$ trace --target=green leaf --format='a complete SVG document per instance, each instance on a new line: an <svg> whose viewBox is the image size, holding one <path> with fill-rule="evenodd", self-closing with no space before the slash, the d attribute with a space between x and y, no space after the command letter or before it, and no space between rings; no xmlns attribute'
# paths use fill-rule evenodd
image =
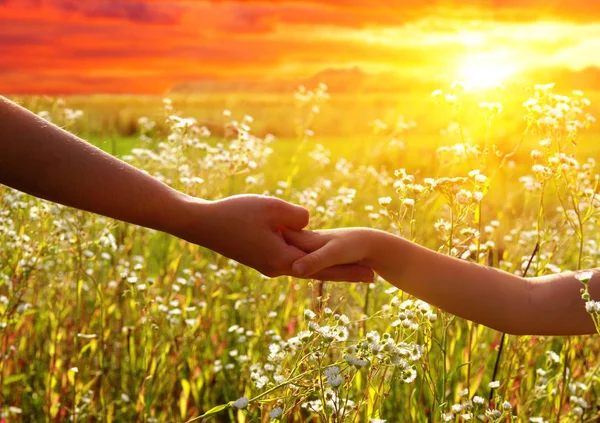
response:
<svg viewBox="0 0 600 423"><path fill-rule="evenodd" d="M9 377L4 378L4 385L9 385L13 383L17 382L25 378L26 375L22 373L22 374L13 375L7 376Z"/></svg>
<svg viewBox="0 0 600 423"><path fill-rule="evenodd" d="M183 389L184 395L187 398L185 399L189 398L190 392L191 387L189 381L188 381L184 379L180 381Z"/></svg>
<svg viewBox="0 0 600 423"><path fill-rule="evenodd" d="M231 402L229 402L229 403L216 406L209 410L201 416L199 417L203 418L207 418L213 416L230 407Z"/></svg>
<svg viewBox="0 0 600 423"><path fill-rule="evenodd" d="M181 417L185 420L187 413L187 408L190 392L190 385L188 381L184 379L185 380L181 380L182 390L180 397L179 404Z"/></svg>

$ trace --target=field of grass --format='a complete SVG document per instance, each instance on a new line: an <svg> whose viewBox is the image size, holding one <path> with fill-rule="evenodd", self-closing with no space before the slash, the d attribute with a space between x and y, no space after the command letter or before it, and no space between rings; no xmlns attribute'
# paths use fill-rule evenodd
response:
<svg viewBox="0 0 600 423"><path fill-rule="evenodd" d="M436 422L449 421L590 422L600 420L600 346L596 336L576 337L505 336L491 329L455 317L408 296L381 279L371 285L308 281L286 277L270 279L212 252L167 235L60 206L0 186L0 422L76 421L131 422L239 421L244 422ZM310 92L297 95L244 99L242 95L211 98L176 98L165 106L159 98L113 97L68 98L65 102L42 98L19 98L22 104L180 190L209 200L242 193L271 194L309 208L312 228L367 226L390 231L437 251L528 276L597 267L600 254L597 143L598 130L588 114L595 111L578 93L556 96L548 86L531 92L495 94L444 93L435 100L429 94L355 100ZM444 192L424 180L463 177L455 192ZM479 104L481 100L503 101L501 114L494 104ZM469 201L455 201L459 190L471 196ZM521 105L530 96L537 100L526 109ZM194 116L196 121L173 118Z"/></svg>

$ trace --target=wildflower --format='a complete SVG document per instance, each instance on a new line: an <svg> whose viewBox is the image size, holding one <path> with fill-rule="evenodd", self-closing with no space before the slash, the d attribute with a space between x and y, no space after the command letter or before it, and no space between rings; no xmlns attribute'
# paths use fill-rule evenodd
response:
<svg viewBox="0 0 600 423"><path fill-rule="evenodd" d="M486 409L486 415L491 418L496 419L500 418L502 414L499 410L492 409L488 409L487 411Z"/></svg>
<svg viewBox="0 0 600 423"><path fill-rule="evenodd" d="M333 388L337 388L338 387L344 382L344 378L339 374L340 370L338 366L333 366L323 371L323 373L327 378L326 383Z"/></svg>
<svg viewBox="0 0 600 423"><path fill-rule="evenodd" d="M304 317L309 320L313 320L316 318L316 314L311 310L310 309L306 309L304 312Z"/></svg>
<svg viewBox="0 0 600 423"><path fill-rule="evenodd" d="M368 333L367 332L366 338L373 343L378 343L380 340L380 336L378 332L376 331L372 331Z"/></svg>
<svg viewBox="0 0 600 423"><path fill-rule="evenodd" d="M552 175L552 170L549 168L540 164L536 164L532 166L532 171L536 174L542 176L548 176Z"/></svg>
<svg viewBox="0 0 600 423"><path fill-rule="evenodd" d="M479 102L479 107L483 109L487 109L490 113L494 114L498 114L502 112L503 108L503 107L500 103L492 102Z"/></svg>
<svg viewBox="0 0 600 423"><path fill-rule="evenodd" d="M512 406L509 401L504 401L502 405L502 408L507 411L511 410Z"/></svg>
<svg viewBox="0 0 600 423"><path fill-rule="evenodd" d="M500 382L498 381L493 381L488 384L488 386L489 388L494 389L498 388L500 386Z"/></svg>
<svg viewBox="0 0 600 423"><path fill-rule="evenodd" d="M473 402L478 405L483 405L485 402L484 398L483 398L479 396L474 396L473 398Z"/></svg>
<svg viewBox="0 0 600 423"><path fill-rule="evenodd" d="M548 359L557 364L560 363L560 359L559 355L555 353L556 352L549 350L551 351L546 351L546 353L548 357Z"/></svg>
<svg viewBox="0 0 600 423"><path fill-rule="evenodd" d="M586 283L587 282L593 277L593 272L591 271L583 271L575 274L575 278L582 282Z"/></svg>
<svg viewBox="0 0 600 423"><path fill-rule="evenodd" d="M321 330L321 328L319 324L313 321L309 322L309 326L308 324L310 330L316 332L320 332Z"/></svg>
<svg viewBox="0 0 600 423"><path fill-rule="evenodd" d="M445 422L449 422L453 420L454 420L455 417L453 413L445 413L443 414L442 415L442 420Z"/></svg>
<svg viewBox="0 0 600 423"><path fill-rule="evenodd" d="M403 310L404 310L412 306L413 305L413 301L409 299L402 302L399 307Z"/></svg>
<svg viewBox="0 0 600 423"><path fill-rule="evenodd" d="M259 389L261 389L267 385L269 381L269 379L267 376L263 375L261 376L259 376L255 382L256 387Z"/></svg>
<svg viewBox="0 0 600 423"><path fill-rule="evenodd" d="M386 423L386 420L384 419L374 418L370 418L370 423Z"/></svg>
<svg viewBox="0 0 600 423"><path fill-rule="evenodd" d="M416 379L417 373L415 369L413 368L408 368L403 372L402 377L402 381L405 383L411 383Z"/></svg>
<svg viewBox="0 0 600 423"><path fill-rule="evenodd" d="M344 357L345 361L354 366L357 368L361 368L367 366L368 362L368 361L362 358L358 358L357 356L353 355L347 355Z"/></svg>
<svg viewBox="0 0 600 423"><path fill-rule="evenodd" d="M244 397L241 397L231 403L231 407L239 409L243 409L247 407L249 403L249 402L248 398Z"/></svg>
<svg viewBox="0 0 600 423"><path fill-rule="evenodd" d="M272 419L277 419L282 416L283 412L283 409L280 407L276 407L269 413L269 417Z"/></svg>
<svg viewBox="0 0 600 423"><path fill-rule="evenodd" d="M538 160L542 158L543 157L543 153L541 151L537 150L532 150L531 152L531 156L534 160Z"/></svg>
<svg viewBox="0 0 600 423"><path fill-rule="evenodd" d="M446 102L449 104L455 104L457 101L457 96L454 94L446 94L445 97Z"/></svg>
<svg viewBox="0 0 600 423"><path fill-rule="evenodd" d="M335 329L334 336L335 334L335 339L340 342L343 342L347 340L349 336L349 332L347 328L342 326Z"/></svg>
<svg viewBox="0 0 600 423"><path fill-rule="evenodd" d="M385 206L390 204L392 200L391 197L380 197L378 201L381 206Z"/></svg>
<svg viewBox="0 0 600 423"><path fill-rule="evenodd" d="M458 396L461 397L468 395L469 391L468 387L467 389L464 389L458 393Z"/></svg>
<svg viewBox="0 0 600 423"><path fill-rule="evenodd" d="M418 194L422 193L425 189L426 188L422 185L418 184L412 184L411 186L410 184L410 189L414 194Z"/></svg>
<svg viewBox="0 0 600 423"><path fill-rule="evenodd" d="M472 198L472 194L469 190L461 189L456 195L456 199L459 204L463 205L467 205L471 202Z"/></svg>
<svg viewBox="0 0 600 423"><path fill-rule="evenodd" d="M407 207L413 207L415 204L415 200L410 198L405 198L403 201L403 205Z"/></svg>
<svg viewBox="0 0 600 423"><path fill-rule="evenodd" d="M594 313L596 309L596 305L597 303L593 300L589 300L591 301L587 301L585 305L586 311L591 314L592 313Z"/></svg>
<svg viewBox="0 0 600 423"><path fill-rule="evenodd" d="M312 333L309 331L302 331L297 334L297 338L301 340L302 341L308 339L312 336Z"/></svg>

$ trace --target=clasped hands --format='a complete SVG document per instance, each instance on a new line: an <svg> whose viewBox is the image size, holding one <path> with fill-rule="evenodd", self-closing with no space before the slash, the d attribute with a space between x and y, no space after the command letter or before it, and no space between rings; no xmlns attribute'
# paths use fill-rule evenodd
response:
<svg viewBox="0 0 600 423"><path fill-rule="evenodd" d="M273 197L257 195L238 195L210 202L192 198L188 199L189 213L182 217L178 230L174 231L177 236L210 249L255 269L267 276L274 277L285 275L331 281L364 282L372 282L374 274L370 267L359 263L359 258L326 255L322 253L340 251L325 247L338 244L333 243L336 231L313 232L302 230L309 224L309 212L304 208Z"/></svg>

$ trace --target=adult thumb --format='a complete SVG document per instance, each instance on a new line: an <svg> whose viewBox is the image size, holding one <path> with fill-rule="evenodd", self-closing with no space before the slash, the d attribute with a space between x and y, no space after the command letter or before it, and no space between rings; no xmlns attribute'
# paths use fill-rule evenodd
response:
<svg viewBox="0 0 600 423"><path fill-rule="evenodd" d="M304 207L283 201L281 201L277 217L277 224L296 230L300 230L307 226L309 219L309 211Z"/></svg>

